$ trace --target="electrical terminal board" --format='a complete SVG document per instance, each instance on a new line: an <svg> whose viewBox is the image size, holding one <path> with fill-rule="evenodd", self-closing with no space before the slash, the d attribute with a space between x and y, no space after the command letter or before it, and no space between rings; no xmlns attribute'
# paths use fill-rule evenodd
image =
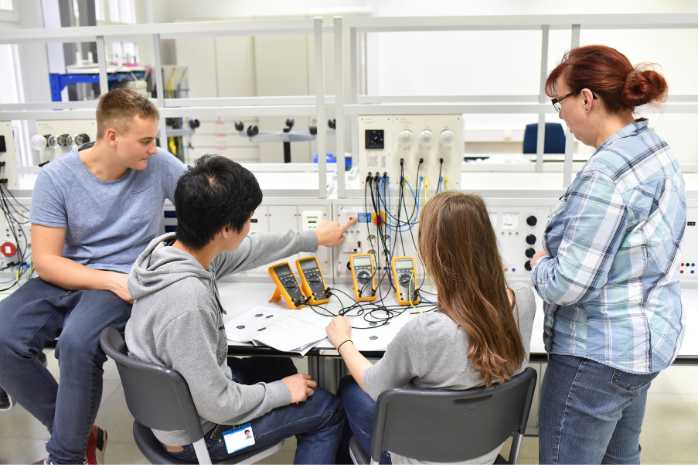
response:
<svg viewBox="0 0 698 465"><path fill-rule="evenodd" d="M359 159L361 187L365 188L369 172L374 176L387 174L390 188L398 189L403 176L412 188L417 189L427 184L431 191L443 190L446 183L452 189L460 189L463 147L463 115L377 115L377 116L359 116Z"/></svg>

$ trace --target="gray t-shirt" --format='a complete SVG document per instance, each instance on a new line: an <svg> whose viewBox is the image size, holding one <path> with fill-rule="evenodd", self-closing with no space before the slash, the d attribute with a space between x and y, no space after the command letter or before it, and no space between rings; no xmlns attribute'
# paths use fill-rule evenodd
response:
<svg viewBox="0 0 698 465"><path fill-rule="evenodd" d="M469 337L466 331L447 315L439 311L417 316L403 327L389 345L383 358L363 372L362 381L367 392L375 401L382 391L394 388L436 389L464 390L480 385L483 381L479 373L473 366L467 356L469 344ZM518 306L519 328L527 358L530 353L530 343L536 309L535 297L531 288L523 284L517 283L511 285ZM493 463L501 446L489 453L464 463ZM420 464L426 463L391 453L392 463ZM522 372L529 363L525 360L515 374Z"/></svg>
<svg viewBox="0 0 698 465"><path fill-rule="evenodd" d="M186 169L185 165L170 153L162 149L150 157L147 167L142 171L129 169L120 179L113 181L103 181L89 171L80 158L76 148L69 153L52 161L41 169L34 188L30 213L30 223L52 227L67 228L62 256L91 268L127 273L139 255L158 234L162 207L165 199L174 200L174 193L177 182Z"/></svg>

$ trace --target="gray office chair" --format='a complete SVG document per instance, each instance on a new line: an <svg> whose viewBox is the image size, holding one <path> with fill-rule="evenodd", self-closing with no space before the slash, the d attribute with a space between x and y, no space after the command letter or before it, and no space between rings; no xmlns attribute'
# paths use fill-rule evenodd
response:
<svg viewBox="0 0 698 465"><path fill-rule="evenodd" d="M167 431L178 430L186 430L192 440L199 464L212 464L204 439L204 433L186 381L178 372L167 368L140 361L129 357L125 343L120 333L114 328L105 328L101 334L100 345L107 355L115 361L120 375L128 408L135 419L133 429L135 441L141 452L151 463L164 464L182 464L189 463L177 459L165 451L161 444L152 433L151 428ZM216 463L253 463L278 451L285 444L283 440L277 443L235 456Z"/></svg>
<svg viewBox="0 0 698 465"><path fill-rule="evenodd" d="M350 454L356 465L378 463L384 450L415 459L432 462L455 462L473 459L493 450L514 434L508 462L500 454L495 463L517 464L522 440L526 427L535 389L537 374L534 369L528 368L520 374L502 384L459 391L400 389L391 389L380 394L377 404L370 458L353 436L350 441Z"/></svg>

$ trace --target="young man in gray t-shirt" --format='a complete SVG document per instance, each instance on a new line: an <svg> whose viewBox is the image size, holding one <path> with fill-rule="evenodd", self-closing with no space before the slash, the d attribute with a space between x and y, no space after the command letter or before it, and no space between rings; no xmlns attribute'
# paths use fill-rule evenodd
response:
<svg viewBox="0 0 698 465"><path fill-rule="evenodd" d="M103 367L106 357L99 347L100 332L111 325L122 331L130 315L133 301L127 289L128 272L135 260L159 231L159 218L165 198L173 200L177 182L186 166L156 144L159 112L149 100L130 90L118 89L101 96L97 109L98 140L92 145L86 144L43 167L36 181L30 213L33 262L39 277L32 279L0 303L0 383L9 395L45 425L51 434L47 447L49 463L102 463L107 432L93 426L101 400ZM55 356L60 359L60 384L36 357L59 335Z"/></svg>

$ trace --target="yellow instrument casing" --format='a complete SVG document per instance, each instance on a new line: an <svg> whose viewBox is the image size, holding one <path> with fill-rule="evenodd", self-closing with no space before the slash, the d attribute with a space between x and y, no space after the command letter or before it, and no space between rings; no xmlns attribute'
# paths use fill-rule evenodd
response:
<svg viewBox="0 0 698 465"><path fill-rule="evenodd" d="M299 309L307 306L305 302L307 299L288 262L283 262L272 266L268 268L269 274L276 285L276 289L272 297L269 302L280 300L283 297L290 309Z"/></svg>
<svg viewBox="0 0 698 465"><path fill-rule="evenodd" d="M296 260L297 269L301 278L301 286L302 290L310 299L310 303L314 305L323 304L329 302L330 297L325 294L325 290L327 289L317 257L307 257ZM316 299L316 296L321 297Z"/></svg>
<svg viewBox="0 0 698 465"><path fill-rule="evenodd" d="M376 301L376 294L375 267L373 257L371 254L355 254L350 256L350 263L352 274L356 299L358 301ZM362 296L362 291L370 282L371 284L370 291L367 293L371 295ZM366 259L370 259L370 265L366 263ZM359 263L355 263L356 258L357 259L362 261ZM357 273L361 275L357 279Z"/></svg>
<svg viewBox="0 0 698 465"><path fill-rule="evenodd" d="M411 300L411 295L417 285L416 278L415 258L406 256L404 257L394 257L392 260L392 271L395 290L399 305L415 305L419 303L418 295L415 300ZM411 267L406 267L409 263L411 263Z"/></svg>

